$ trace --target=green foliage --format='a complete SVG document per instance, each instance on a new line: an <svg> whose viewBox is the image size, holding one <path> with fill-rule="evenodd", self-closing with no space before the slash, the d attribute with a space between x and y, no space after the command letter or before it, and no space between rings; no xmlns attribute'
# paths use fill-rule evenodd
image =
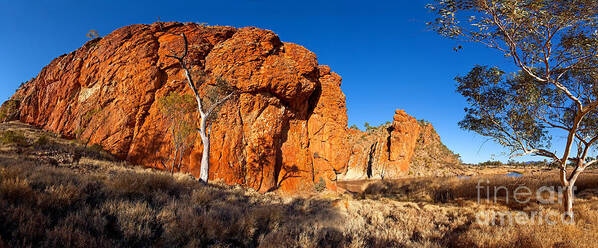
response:
<svg viewBox="0 0 598 248"><path fill-rule="evenodd" d="M365 122L364 125L366 131L368 132L372 132L378 130L379 130L384 127L391 125L391 122L387 122L378 126L373 126L371 125L367 122Z"/></svg>
<svg viewBox="0 0 598 248"><path fill-rule="evenodd" d="M367 122L365 122L364 125L366 131L369 132L374 131L379 127L373 126L372 126Z"/></svg>
<svg viewBox="0 0 598 248"><path fill-rule="evenodd" d="M159 100L160 108L161 112L165 115L170 122L172 131L174 133L173 142L178 144L186 142L195 134L195 126L191 116L195 111L195 98L189 95L181 95L175 92L171 92Z"/></svg>
<svg viewBox="0 0 598 248"><path fill-rule="evenodd" d="M233 97L237 97L235 93L237 90L234 86L227 81L221 78L216 78L214 83L208 84L206 86L207 88L206 93L203 98L204 102L207 107L205 110L208 111L213 108L212 112L210 116L208 116L210 122L215 120L218 118L218 114L224 102L222 102L224 98L232 94Z"/></svg>
<svg viewBox="0 0 598 248"><path fill-rule="evenodd" d="M160 109L162 113L166 116L170 118L178 117L182 115L185 115L194 111L195 107L195 99L190 95L181 95L175 92L171 92L158 100Z"/></svg>
<svg viewBox="0 0 598 248"><path fill-rule="evenodd" d="M50 138L46 135L41 135L34 143L33 145L38 148L43 148L48 147L51 143Z"/></svg>
<svg viewBox="0 0 598 248"><path fill-rule="evenodd" d="M95 143L97 144L92 144L89 148L91 151L96 152L103 152L104 150L103 146L100 144L99 144Z"/></svg>
<svg viewBox="0 0 598 248"><path fill-rule="evenodd" d="M170 131L172 140L172 144L174 148L171 166L171 172L173 172L178 158L178 166L180 170L182 157L187 149L192 143L196 136L196 127L192 115L195 111L195 98L189 95L181 95L175 92L172 92L167 95L159 99L159 104L161 112L168 119L170 126Z"/></svg>
<svg viewBox="0 0 598 248"><path fill-rule="evenodd" d="M598 93L596 82L598 78L598 2L591 0L524 0L520 1L468 0L436 0L429 8L437 17L427 25L442 36L480 43L493 49L504 56L512 58L517 71L507 73L496 67L475 66L468 75L456 78L459 93L466 97L469 106L464 120L459 123L461 127L492 138L502 145L509 148L513 155L532 154L547 157L564 165L569 159L584 161L598 138ZM560 130L570 140L560 155L551 151L552 134ZM569 150L580 151L569 155Z"/></svg>
<svg viewBox="0 0 598 248"><path fill-rule="evenodd" d="M92 29L93 30L89 30L89 31L86 35L86 37L90 39L91 40L95 39L99 37L99 35L97 31Z"/></svg>
<svg viewBox="0 0 598 248"><path fill-rule="evenodd" d="M353 124L350 128L351 129L359 130L360 129L356 126L358 125Z"/></svg>
<svg viewBox="0 0 598 248"><path fill-rule="evenodd" d="M503 166L503 163L500 161L493 161L489 160L489 161L482 162L476 165L483 167L498 167Z"/></svg>
<svg viewBox="0 0 598 248"><path fill-rule="evenodd" d="M88 111L79 118L79 124L76 130L74 130L75 137L80 138L86 128L92 120L97 114L101 112L102 108L96 108Z"/></svg>
<svg viewBox="0 0 598 248"><path fill-rule="evenodd" d="M5 131L0 133L0 143L7 145L27 146L28 145L28 141L27 139L22 132L12 131L8 130L10 131Z"/></svg>
<svg viewBox="0 0 598 248"><path fill-rule="evenodd" d="M322 191L326 190L326 184L325 180L321 177L320 176L318 183L315 183L314 188L316 192L324 192Z"/></svg>
<svg viewBox="0 0 598 248"><path fill-rule="evenodd" d="M521 60L525 64L544 57L542 49L546 41L553 40L562 42L563 46L554 50L554 55L564 55L563 51L575 46L592 44L596 48L596 36L592 33L597 27L596 16L598 9L598 2L591 0L533 0L511 1L482 0L478 1L466 0L437 0L427 6L437 17L427 25L433 30L446 37L474 41L498 49L507 56L513 56L511 48L515 48L522 56L518 56L514 59Z"/></svg>
<svg viewBox="0 0 598 248"><path fill-rule="evenodd" d="M509 147L514 151L520 149L520 144L516 139L520 139L526 147L549 147L551 138L543 121L537 118L537 110L549 108L549 104L561 105L560 101L551 101L564 98L559 97L559 92L549 88L547 84L537 83L525 74L521 73L515 77L507 79L503 77L505 73L497 68L477 66L466 77L457 77L458 87L457 91L467 98L470 107L466 108L466 116L459 124L462 128L474 131L482 135L492 137L501 145Z"/></svg>
<svg viewBox="0 0 598 248"><path fill-rule="evenodd" d="M18 118L18 110L20 103L18 100L9 100L5 102L4 102L0 108L0 122L7 121Z"/></svg>

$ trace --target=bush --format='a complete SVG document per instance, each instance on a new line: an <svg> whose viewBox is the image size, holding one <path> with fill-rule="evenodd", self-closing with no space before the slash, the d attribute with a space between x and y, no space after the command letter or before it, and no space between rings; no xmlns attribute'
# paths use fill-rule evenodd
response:
<svg viewBox="0 0 598 248"><path fill-rule="evenodd" d="M103 146L100 144L94 144L89 147L89 148L91 151L98 152L103 152L104 150Z"/></svg>
<svg viewBox="0 0 598 248"><path fill-rule="evenodd" d="M326 190L326 184L325 180L321 177L319 178L319 182L314 185L314 188L316 192L324 192L322 191Z"/></svg>
<svg viewBox="0 0 598 248"><path fill-rule="evenodd" d="M18 119L19 108L20 102L17 100L8 100L1 105L0 110L0 122L4 122L13 120Z"/></svg>
<svg viewBox="0 0 598 248"><path fill-rule="evenodd" d="M41 135L34 143L33 145L37 148L47 148L50 146L51 142L48 136L46 135Z"/></svg>
<svg viewBox="0 0 598 248"><path fill-rule="evenodd" d="M7 145L27 146L28 144L27 138L24 136L22 132L9 131L5 131L0 133L0 143Z"/></svg>
<svg viewBox="0 0 598 248"><path fill-rule="evenodd" d="M505 165L502 162L498 161L485 161L487 162L482 162L478 164L478 166L487 167L499 167Z"/></svg>
<svg viewBox="0 0 598 248"><path fill-rule="evenodd" d="M1 179L0 184L0 195L3 198L8 200L12 202L21 201L25 202L33 199L33 191L28 180L17 178L12 179Z"/></svg>

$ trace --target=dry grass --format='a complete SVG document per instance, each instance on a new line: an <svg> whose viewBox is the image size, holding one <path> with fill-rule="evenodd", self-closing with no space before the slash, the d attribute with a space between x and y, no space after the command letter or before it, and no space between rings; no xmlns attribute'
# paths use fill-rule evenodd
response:
<svg viewBox="0 0 598 248"><path fill-rule="evenodd" d="M576 223L572 225L558 223L554 225L520 224L509 222L487 225L476 223L476 214L487 211L516 213L538 211L543 214L559 214L559 205L514 204L503 201L478 203L476 185L481 178L490 186L506 185L509 190L523 184L533 189L542 186L558 184L550 173L511 178L500 176L481 176L469 179L447 178L426 178L380 182L369 185L362 194L339 194L325 191L317 195L302 197L288 197L270 193L264 195L238 187L218 184L202 185L189 175L177 174L171 176L167 173L130 166L87 151L79 163L60 158L68 155L77 145L49 135L41 141L28 131L23 133L30 145L17 155L13 150L0 145L0 241L0 247L489 247L594 247L598 242L598 176L587 172L579 179L576 206Z"/></svg>
<svg viewBox="0 0 598 248"><path fill-rule="evenodd" d="M284 198L275 194L263 195L236 187L221 185L202 185L192 178L179 174L173 177L166 173L142 169L112 168L102 172L82 174L73 172L70 168L57 168L36 164L4 164L0 167L0 236L5 244L11 247L114 247L212 247L279 247L283 246L304 247L300 235L310 233L309 242L328 244L328 230L341 221L341 215L334 208L330 200L311 198Z"/></svg>
<svg viewBox="0 0 598 248"><path fill-rule="evenodd" d="M354 216L367 216L368 212L381 213L390 212L398 216L386 217L386 221L376 221L382 223L402 224L397 227L385 227L384 230L399 230L408 234L398 240L404 240L401 245L412 243L414 247L433 245L445 247L596 247L598 239L598 175L589 172L581 176L577 184L577 198L575 204L576 219L574 224L565 224L560 219L562 207L556 200L558 193L554 192L555 200L554 204L541 204L533 194L527 204L518 203L514 198L513 192L519 186L524 186L534 191L544 186L559 186L558 179L555 172L547 172L542 174L530 175L517 178L487 175L469 178L432 178L378 182L370 184L357 198L363 199L359 204L367 203L361 213ZM496 217L490 224L478 223L475 216L480 213L498 213L513 216L520 214L527 216L543 216L528 219L518 223L516 219ZM478 202L478 181L484 188L479 191L480 198ZM371 210L372 206L381 206L380 210ZM546 216L556 224L546 223ZM379 236L376 240L385 240ZM370 226L365 224L366 229Z"/></svg>
<svg viewBox="0 0 598 248"><path fill-rule="evenodd" d="M387 191L370 192L356 198L330 193L304 198L283 197L272 193L263 196L253 191L225 185L202 185L186 175L178 174L172 177L165 173L138 168L107 167L104 171L82 174L71 169L24 163L0 166L0 235L7 246L62 247L262 247L592 247L597 243L598 203L592 193L576 202L577 220L575 225L520 225L512 223L481 225L475 223L475 214L481 211L527 211L535 208L521 209L499 203L479 204L454 181L449 194L464 197L447 199L446 203L420 198L407 201ZM559 206L545 206L541 211L548 213L559 213ZM421 192L412 196L420 197Z"/></svg>

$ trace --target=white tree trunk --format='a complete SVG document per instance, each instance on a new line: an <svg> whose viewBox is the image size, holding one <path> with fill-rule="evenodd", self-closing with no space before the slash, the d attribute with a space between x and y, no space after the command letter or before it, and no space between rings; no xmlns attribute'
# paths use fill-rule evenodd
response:
<svg viewBox="0 0 598 248"><path fill-rule="evenodd" d="M175 151L173 159L170 170L171 176L174 174L174 170L176 163L177 156L178 152L178 148L175 148Z"/></svg>
<svg viewBox="0 0 598 248"><path fill-rule="evenodd" d="M200 130L199 130L203 145L203 150L200 171L200 180L208 184L209 174L209 167L210 133L209 126L207 129L207 118L211 115L215 108L229 99L234 96L234 92L216 102L208 109L204 109L201 98L198 91L194 81L191 75L190 69L185 62L188 52L188 42L187 38L184 33L179 35L184 39L185 50L181 56L173 55L167 55L167 57L173 58L178 60L181 66L184 71L187 82L188 85L193 92L197 103L198 111L201 117Z"/></svg>
<svg viewBox="0 0 598 248"><path fill-rule="evenodd" d="M564 209L565 219L566 220L570 222L573 222L574 218L573 205L574 198L573 189L573 184L569 184L568 186L565 186L565 192L563 192L563 205Z"/></svg>
<svg viewBox="0 0 598 248"><path fill-rule="evenodd" d="M210 146L209 133L206 132L206 116L202 114L202 116L200 124L200 135L202 140L203 148L201 164L200 171L200 180L204 182L204 183L208 183L209 177L209 154Z"/></svg>

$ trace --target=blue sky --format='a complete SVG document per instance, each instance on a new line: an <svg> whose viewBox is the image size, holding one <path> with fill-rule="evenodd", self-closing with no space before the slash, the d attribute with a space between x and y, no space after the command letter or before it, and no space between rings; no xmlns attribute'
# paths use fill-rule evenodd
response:
<svg viewBox="0 0 598 248"><path fill-rule="evenodd" d="M424 7L430 0L394 1L281 1L259 0L233 1L146 1L52 1L42 0L16 1L0 0L0 19L3 29L0 39L0 102L8 99L20 83L36 76L39 71L54 58L79 48L87 39L84 35L91 29L96 29L103 36L124 25L161 21L201 22L209 25L252 26L273 30L283 41L300 44L318 55L320 64L326 64L343 77L342 88L347 97L349 124L363 127L364 122L377 125L390 121L395 109L402 109L419 119L424 119L434 124L444 143L452 150L460 154L465 162L477 162L492 159L506 160L504 149L483 137L460 129L457 124L464 116L465 99L455 92L454 76L465 75L475 64L507 66L511 62L494 51L472 43L462 44L465 48L457 53L452 49L459 43L445 39L426 29L425 23L433 17Z"/></svg>

